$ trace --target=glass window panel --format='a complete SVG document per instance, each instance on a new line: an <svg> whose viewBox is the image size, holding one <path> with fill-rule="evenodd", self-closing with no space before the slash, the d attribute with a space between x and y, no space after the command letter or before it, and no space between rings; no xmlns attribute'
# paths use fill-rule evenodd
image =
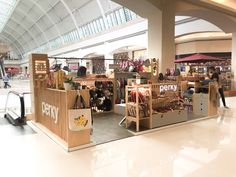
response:
<svg viewBox="0 0 236 177"><path fill-rule="evenodd" d="M70 41L73 41L74 39L73 32L70 32Z"/></svg>
<svg viewBox="0 0 236 177"><path fill-rule="evenodd" d="M76 29L75 34L75 38L78 39L79 39L78 31Z"/></svg>
<svg viewBox="0 0 236 177"><path fill-rule="evenodd" d="M85 36L88 36L88 34L85 26L83 26Z"/></svg>
<svg viewBox="0 0 236 177"><path fill-rule="evenodd" d="M71 40L74 41L75 39L74 35L74 31L73 31L69 34L71 34Z"/></svg>
<svg viewBox="0 0 236 177"><path fill-rule="evenodd" d="M91 35L92 34L91 31L89 24L86 24L87 31L88 35Z"/></svg>
<svg viewBox="0 0 236 177"><path fill-rule="evenodd" d="M124 8L125 16L127 21L130 21L132 18L130 12L130 10L126 8Z"/></svg>
<svg viewBox="0 0 236 177"><path fill-rule="evenodd" d="M88 27L88 29L91 36L93 33L93 32L91 28L91 24L89 22Z"/></svg>
<svg viewBox="0 0 236 177"><path fill-rule="evenodd" d="M121 8L119 11L119 12L121 19L122 23L125 23L126 22L125 11L124 13L124 8Z"/></svg>
<svg viewBox="0 0 236 177"><path fill-rule="evenodd" d="M137 18L137 14L132 11L130 11L131 17L132 19L136 19Z"/></svg>
<svg viewBox="0 0 236 177"><path fill-rule="evenodd" d="M95 33L99 33L98 32L97 26L95 21L93 21L93 25L94 27Z"/></svg>
<svg viewBox="0 0 236 177"><path fill-rule="evenodd" d="M78 39L77 38L77 30L75 30L74 33L74 40Z"/></svg>
<svg viewBox="0 0 236 177"><path fill-rule="evenodd" d="M111 13L110 15L112 20L113 26L116 26L118 24L117 21L116 17L114 13Z"/></svg>
<svg viewBox="0 0 236 177"><path fill-rule="evenodd" d="M108 15L107 14L107 18L108 26L109 28L113 26L112 23L111 17Z"/></svg>
<svg viewBox="0 0 236 177"><path fill-rule="evenodd" d="M79 31L79 37L82 38L84 37L84 33L82 28L80 26Z"/></svg>
<svg viewBox="0 0 236 177"><path fill-rule="evenodd" d="M101 25L99 20L94 21L96 22L98 31L101 32L102 30Z"/></svg>
<svg viewBox="0 0 236 177"><path fill-rule="evenodd" d="M118 24L122 24L122 23L119 11L116 11L115 13L117 21Z"/></svg>
<svg viewBox="0 0 236 177"><path fill-rule="evenodd" d="M94 33L92 28L91 23L88 23L88 28L91 35Z"/></svg>
<svg viewBox="0 0 236 177"><path fill-rule="evenodd" d="M101 26L102 30L105 30L105 26L103 18L101 18L99 19Z"/></svg>

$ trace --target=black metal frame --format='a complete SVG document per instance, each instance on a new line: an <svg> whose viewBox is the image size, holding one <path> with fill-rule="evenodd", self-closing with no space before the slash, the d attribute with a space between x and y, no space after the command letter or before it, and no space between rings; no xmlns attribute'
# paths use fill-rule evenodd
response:
<svg viewBox="0 0 236 177"><path fill-rule="evenodd" d="M5 114L4 116L7 120L8 118L8 121L14 125L18 126L21 125L25 125L26 123L25 108L24 98L24 94L29 94L27 93L21 93L23 94L13 91L9 91L7 97L5 108ZM20 104L21 115L19 115L19 117L15 119L7 112L7 106L10 93L11 94L13 94L19 97L20 101L21 106Z"/></svg>

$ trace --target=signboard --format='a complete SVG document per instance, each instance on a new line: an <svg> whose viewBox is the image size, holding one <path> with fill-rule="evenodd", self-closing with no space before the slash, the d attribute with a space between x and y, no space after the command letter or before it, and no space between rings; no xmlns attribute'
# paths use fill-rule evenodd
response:
<svg viewBox="0 0 236 177"><path fill-rule="evenodd" d="M55 106L49 104L45 102L42 102L42 115L47 116L53 119L55 124L57 124L58 120L59 112L59 108Z"/></svg>
<svg viewBox="0 0 236 177"><path fill-rule="evenodd" d="M35 74L46 74L47 72L47 61L38 60L40 61L36 60L35 63Z"/></svg>
<svg viewBox="0 0 236 177"><path fill-rule="evenodd" d="M167 84L165 85L160 85L160 92L171 91L172 91L176 92L177 90L177 85L175 84Z"/></svg>

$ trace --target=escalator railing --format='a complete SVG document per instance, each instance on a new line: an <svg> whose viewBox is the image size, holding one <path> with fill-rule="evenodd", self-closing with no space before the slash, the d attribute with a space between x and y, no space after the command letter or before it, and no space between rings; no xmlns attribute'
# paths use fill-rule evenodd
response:
<svg viewBox="0 0 236 177"><path fill-rule="evenodd" d="M6 75L4 64L4 63L3 59L0 59L0 78L1 78Z"/></svg>
<svg viewBox="0 0 236 177"><path fill-rule="evenodd" d="M13 91L9 91L8 93L6 102L5 107L5 113L4 117L9 120L9 122L13 124L14 125L22 125L26 124L25 106L25 100L24 98L26 94L30 94L28 93L20 93Z"/></svg>

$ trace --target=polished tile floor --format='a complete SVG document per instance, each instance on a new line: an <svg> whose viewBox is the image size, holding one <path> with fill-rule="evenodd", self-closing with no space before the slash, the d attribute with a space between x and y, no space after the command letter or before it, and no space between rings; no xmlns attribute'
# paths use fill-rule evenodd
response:
<svg viewBox="0 0 236 177"><path fill-rule="evenodd" d="M0 147L0 176L5 177L102 177L236 177L236 104L235 106L236 97L232 98L226 98L230 109L220 109L220 113L219 117L215 118L188 124L147 134L128 138L69 153L66 152L45 135L41 133L23 135L19 136L9 136L1 131L0 138L1 142Z"/></svg>
<svg viewBox="0 0 236 177"><path fill-rule="evenodd" d="M231 109L227 110L221 110L218 118L201 121L178 127L163 130L152 133L120 140L73 152L67 153L50 139L44 135L40 133L21 136L6 136L2 133L0 136L1 141L0 152L0 176L7 177L15 177L19 176L30 177L236 177L236 170L235 166L236 162L236 105L232 104L236 101L236 97L227 99Z"/></svg>
<svg viewBox="0 0 236 177"><path fill-rule="evenodd" d="M103 113L101 114L97 114L93 115L93 128L92 141L97 144L101 144L103 143L121 139L127 138L135 135L131 134L126 128L119 126L119 122L123 119L123 116L113 113Z"/></svg>

